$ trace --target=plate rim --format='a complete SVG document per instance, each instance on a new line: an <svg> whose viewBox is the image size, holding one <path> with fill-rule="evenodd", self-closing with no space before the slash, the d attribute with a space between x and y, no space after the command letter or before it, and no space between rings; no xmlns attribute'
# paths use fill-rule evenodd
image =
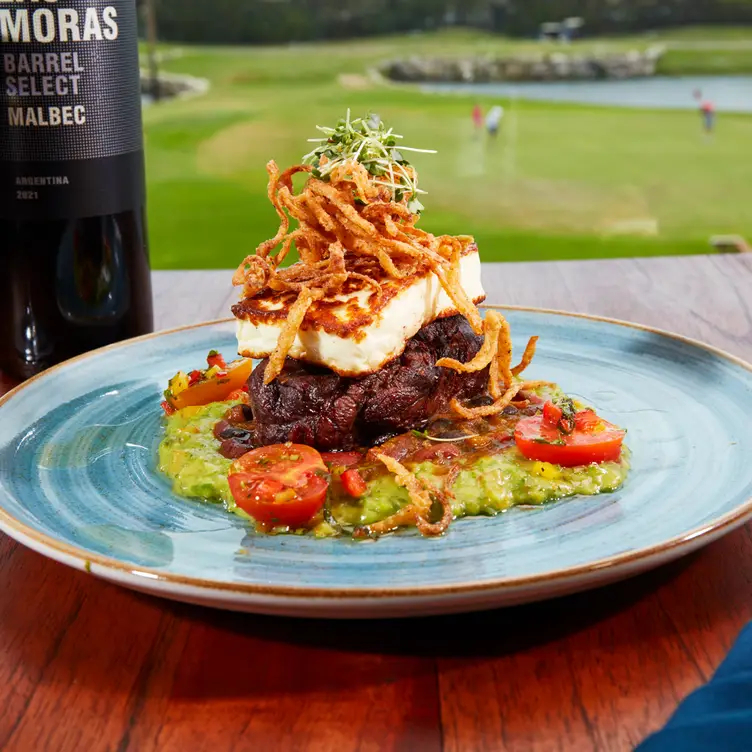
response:
<svg viewBox="0 0 752 752"><path fill-rule="evenodd" d="M93 566L117 576L136 576L141 583L147 578L165 585L250 596L276 596L282 598L309 598L319 600L351 599L357 601L426 596L445 596L466 595L487 592L509 592L587 576L606 571L614 572L668 553L680 557L682 548L697 549L698 539L707 538L709 543L738 527L752 516L752 496L735 509L703 525L657 544L551 572L517 577L507 577L453 584L371 588L271 585L252 583L233 583L169 573L153 568L139 566L68 544L28 526L0 507L0 530L19 543L60 563L73 566L67 559L75 560L80 570L91 572ZM482 309L515 311L551 315L599 322L654 334L703 350L752 373L752 363L722 349L690 337L659 328L615 318L556 309L526 306L483 304ZM58 364L32 377L0 397L0 410L35 382L52 378L58 372L74 364L110 351L172 334L230 323L236 319L229 317L164 329L93 350Z"/></svg>

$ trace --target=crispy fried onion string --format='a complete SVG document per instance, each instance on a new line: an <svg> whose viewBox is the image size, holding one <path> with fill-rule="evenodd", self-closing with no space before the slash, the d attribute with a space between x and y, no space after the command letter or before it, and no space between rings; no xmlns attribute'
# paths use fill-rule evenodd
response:
<svg viewBox="0 0 752 752"><path fill-rule="evenodd" d="M527 345L521 361L516 367L512 368L512 345L510 328L507 319L496 311L489 311L483 323L484 343L474 359L466 364L453 359L445 358L437 362L437 367L446 367L461 373L470 373L479 371L489 367L489 393L494 400L494 404L477 408L465 408L457 399L451 402L452 410L462 418L483 417L490 417L503 411L514 399L518 392L524 388L523 383L515 384L514 379L525 371L534 358L538 337L532 337Z"/></svg>
<svg viewBox="0 0 752 752"><path fill-rule="evenodd" d="M495 311L489 311L482 325L485 336L482 347L472 361L466 363L450 358L441 358L435 366L452 369L459 373L470 373L480 371L488 367L497 356L499 336L504 320L502 316Z"/></svg>
<svg viewBox="0 0 752 752"><path fill-rule="evenodd" d="M284 273L279 269L294 243L305 266L328 260L334 242L339 242L345 250L345 268L336 273L326 267L320 267L306 281L308 288L322 288L328 294L340 292L346 281L356 274L371 277L371 288L379 283L372 275L366 275L358 268L360 259L367 256L375 258L388 277L399 278L413 274L419 266L440 267L449 266L452 261L443 246L453 247L452 243L459 243L461 249L469 245L473 238L437 238L414 226L418 218L407 207L408 195L398 202L393 200L391 191L356 161L336 167L330 174L328 182L310 176L299 195L293 192L293 177L300 172L311 173L311 167L302 165L293 167L282 173L272 160L267 166L269 177L268 196L281 220L276 235L258 246L256 253L243 261L232 280L235 285L244 285L244 297L252 297L258 294L264 281L273 289L281 290L285 286L273 283ZM268 269L253 259L268 259ZM297 221L299 227L291 231L291 220ZM271 252L280 247L276 255Z"/></svg>
<svg viewBox="0 0 752 752"><path fill-rule="evenodd" d="M513 386L513 378L511 365L513 350L512 351L511 331L508 322L505 317L499 316L502 319L498 337L497 354L491 365L489 383L489 392L494 400L499 400L506 391Z"/></svg>
<svg viewBox="0 0 752 752"><path fill-rule="evenodd" d="M396 483L406 489L410 497L410 503L394 515L363 529L359 536L376 536L391 532L403 526L416 525L421 534L427 537L441 535L447 530L453 519L451 502L454 497L450 489L457 473L451 473L442 489L430 487L406 468L398 460L379 452L373 452L372 455L386 466L388 470L394 474ZM432 523L429 518L434 498L441 503L443 511L442 517L438 522Z"/></svg>
<svg viewBox="0 0 752 752"><path fill-rule="evenodd" d="M311 290L304 288L291 308L287 321L288 325L284 329L278 341L276 349L269 359L264 374L264 383L269 384L278 376L284 366L285 360L294 342L305 315L313 302L323 296L323 292L316 290Z"/></svg>
<svg viewBox="0 0 752 752"><path fill-rule="evenodd" d="M524 352L523 357L519 365L513 368L511 372L514 376L518 376L528 368L534 358L539 338L538 336L533 336L529 341Z"/></svg>

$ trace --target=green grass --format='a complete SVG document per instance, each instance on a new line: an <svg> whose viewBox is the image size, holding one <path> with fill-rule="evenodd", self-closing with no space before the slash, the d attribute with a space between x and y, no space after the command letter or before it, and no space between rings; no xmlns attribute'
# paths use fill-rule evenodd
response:
<svg viewBox="0 0 752 752"><path fill-rule="evenodd" d="M475 234L486 260L509 260L627 256L707 252L711 233L752 234L752 187L744 157L752 140L752 117L729 115L720 118L718 134L710 140L702 136L697 113L610 109L509 102L502 135L495 145L474 138L470 116L473 99L457 95L439 96L369 81L366 71L380 61L402 54L498 53L540 50L540 45L466 31L450 33L271 48L184 48L181 56L165 63L166 70L209 78L213 86L207 96L163 103L145 110L152 255L155 268L231 268L276 230L276 217L266 197L265 163L272 157L282 166L298 162L317 123L332 123L350 106L356 114L372 109L406 135L408 144L437 149L439 154L417 158L422 187L429 191L422 225L436 233ZM743 47L751 35L684 31L656 38L669 44L675 72L706 72L702 66L731 44L734 56L750 54ZM581 48L624 49L655 43L655 36L578 43ZM746 69L735 58L732 69L752 71L752 61Z"/></svg>
<svg viewBox="0 0 752 752"><path fill-rule="evenodd" d="M688 48L670 48L659 64L659 73L666 75L724 75L743 74L752 72L752 45L748 47L723 47L703 49L699 55L697 49Z"/></svg>

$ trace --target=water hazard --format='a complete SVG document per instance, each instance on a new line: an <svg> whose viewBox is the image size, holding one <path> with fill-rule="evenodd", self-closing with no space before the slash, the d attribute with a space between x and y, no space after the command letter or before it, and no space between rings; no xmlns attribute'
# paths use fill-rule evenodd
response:
<svg viewBox="0 0 752 752"><path fill-rule="evenodd" d="M516 98L528 100L637 108L650 108L684 110L695 109L699 106L694 93L700 90L703 98L711 101L719 111L752 113L752 76L701 76L671 77L659 77L624 80L484 83L471 84L452 83L423 85L422 90L429 92L447 92L473 94L485 97Z"/></svg>

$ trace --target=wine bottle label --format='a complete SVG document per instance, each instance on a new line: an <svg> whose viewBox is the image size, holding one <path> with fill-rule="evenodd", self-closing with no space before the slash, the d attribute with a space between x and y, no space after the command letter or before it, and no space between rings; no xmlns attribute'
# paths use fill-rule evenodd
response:
<svg viewBox="0 0 752 752"><path fill-rule="evenodd" d="M16 219L65 219L112 214L135 209L144 202L143 147L136 0L0 0L0 217Z"/></svg>

